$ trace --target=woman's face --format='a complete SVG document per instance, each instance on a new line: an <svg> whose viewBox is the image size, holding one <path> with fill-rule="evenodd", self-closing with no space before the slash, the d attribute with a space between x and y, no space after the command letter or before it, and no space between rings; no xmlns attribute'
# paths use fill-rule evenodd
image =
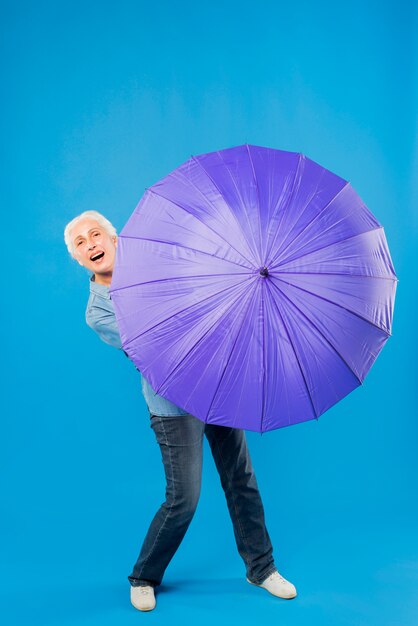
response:
<svg viewBox="0 0 418 626"><path fill-rule="evenodd" d="M117 236L111 236L107 232L97 221L91 218L85 218L77 223L72 229L71 233L74 249L74 258L82 265L96 274L108 274L113 272L114 263L117 244Z"/></svg>

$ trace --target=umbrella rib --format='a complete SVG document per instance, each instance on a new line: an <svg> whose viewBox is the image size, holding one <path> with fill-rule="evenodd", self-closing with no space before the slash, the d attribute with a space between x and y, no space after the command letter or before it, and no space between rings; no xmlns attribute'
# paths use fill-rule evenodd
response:
<svg viewBox="0 0 418 626"><path fill-rule="evenodd" d="M238 195L245 214L247 224L250 230L252 237L254 248L254 256L257 252L259 253L256 240L254 236L254 231L251 223L249 219L249 215L247 211L247 206L242 197L240 191L231 171L226 161L225 160L222 152L218 151L217 153L220 157L227 171L235 189ZM258 264L260 264L262 260L258 259Z"/></svg>
<svg viewBox="0 0 418 626"><path fill-rule="evenodd" d="M207 177L212 183L218 192L220 196L229 210L229 213L233 216L236 223L248 247L248 249L254 256L254 252L251 247L238 219L228 203L226 201L222 193L217 184L206 169L200 162L196 157L192 156L193 161L200 167ZM253 260L252 264L253 266L256 264Z"/></svg>
<svg viewBox="0 0 418 626"><path fill-rule="evenodd" d="M179 208L186 212L187 214L191 215L198 221L208 228L224 241L229 246L237 252L241 256L250 263L251 268L255 265L248 259L246 257L221 235L215 230L196 216L195 214L190 212L183 206L150 188L149 187L147 191L161 198ZM243 267L247 267L244 264Z"/></svg>
<svg viewBox="0 0 418 626"><path fill-rule="evenodd" d="M229 425L232 427L236 427L237 419L237 407L241 406L242 396L244 392L244 387L245 386L241 385L239 395L235 404L235 408L233 416L233 419ZM250 359L246 358L246 357L248 353L248 341L247 343L246 350L245 354L245 365L244 373L242 375L242 380L246 378L248 373L248 369L250 365Z"/></svg>
<svg viewBox="0 0 418 626"><path fill-rule="evenodd" d="M394 282L399 282L397 278L388 277L384 276L378 276L362 274L345 273L335 272L318 272L294 271L284 271L280 270L280 275L285 274L309 275L322 276L339 276L354 277L358 277L366 279L371 279L388 280ZM273 272L269 273L273 275Z"/></svg>
<svg viewBox="0 0 418 626"><path fill-rule="evenodd" d="M225 261L231 263L240 267L247 267L240 263L221 257L215 254L196 249L189 246L184 245L180 243L174 242L174 243L162 240L153 239L153 238L140 237L128 236L124 235L119 237L121 237L124 239L132 239L139 240L148 241L170 245L177 246L182 248L191 250L195 252L217 258L220 260Z"/></svg>
<svg viewBox="0 0 418 626"><path fill-rule="evenodd" d="M239 231L242 235L247 245L249 251L252 252L248 242L235 215L226 201L221 192L214 181L196 158L192 156L191 158L203 171L215 187L223 201L226 207L228 207L229 213L233 218L237 226ZM192 185L195 190L204 198L205 202L207 202L218 211L218 209L216 206L201 190L192 180L188 178L181 172L176 171L177 176L182 176L188 183ZM254 262L250 261L245 255L240 252L241 256L247 260L250 265L254 266ZM173 174L169 175L174 177Z"/></svg>
<svg viewBox="0 0 418 626"><path fill-rule="evenodd" d="M291 189L289 195L286 205L282 207L282 209L279 223L278 224L272 241L269 248L268 254L266 250L266 259L269 256L277 238L281 224L283 220L283 216L285 211L289 206L293 198L295 187L296 180L300 170L301 163L304 157L301 153L298 156L298 162L292 183ZM267 242L270 230L270 226L271 222L275 215L276 211L273 211L273 215L271 216L267 230ZM269 263L266 263L267 267L269 267Z"/></svg>
<svg viewBox="0 0 418 626"><path fill-rule="evenodd" d="M263 260L263 243L261 225L260 199L259 188L258 182L255 171L253 159L251 155L250 147L247 143L246 146L252 170L255 185L257 193L257 205L258 209L257 213L258 215L259 237L260 247L260 251Z"/></svg>
<svg viewBox="0 0 418 626"><path fill-rule="evenodd" d="M319 417L315 408L311 394L298 356L294 345L291 339L289 331L279 308L273 296L272 301L274 304L281 319L286 333L295 356L300 371L305 385L310 402L316 419ZM266 283L267 288L270 290L268 283Z"/></svg>
<svg viewBox="0 0 418 626"><path fill-rule="evenodd" d="M230 276L233 274L229 273L210 274L206 274L200 275L194 274L189 276L185 276L171 277L163 279L159 279L137 283L116 288L110 290L111 293L113 293L134 287L138 286L151 284L155 283L174 282L172 281L188 280L192 278L202 278L224 276ZM247 272L236 272L233 276L247 276L250 274Z"/></svg>
<svg viewBox="0 0 418 626"><path fill-rule="evenodd" d="M368 230L339 240L316 249L309 252L287 262L287 264L301 259L312 254L322 251L328 248L342 243L363 235L377 231L381 230L384 231L383 226L377 228ZM282 267L286 265L285 262L282 266L280 263L271 267L273 270L273 267ZM350 255L353 256L358 257L358 255Z"/></svg>
<svg viewBox="0 0 418 626"><path fill-rule="evenodd" d="M391 332L384 326L382 327L376 324L372 321L364 317L358 313L340 304L329 299L314 293L295 284L290 283L292 287L294 287L304 292L314 296L329 303L338 307L366 322L384 332L389 336L391 336ZM282 280L282 282L287 282L279 277L271 276L272 280Z"/></svg>
<svg viewBox="0 0 418 626"><path fill-rule="evenodd" d="M325 340L346 365L355 376L361 384L364 384L360 376L346 360L331 342L316 325L312 320L308 318L304 312L276 285L273 285L287 301L288 300L302 315L318 332ZM373 352L372 355L378 357Z"/></svg>
<svg viewBox="0 0 418 626"><path fill-rule="evenodd" d="M223 316L216 318L216 320L199 339L186 353L177 364L169 373L155 391L155 394L157 394L163 385L170 379L187 357L203 340L208 334L216 325L222 321ZM240 299L240 295L233 300L226 310L227 311L231 310L233 306ZM225 314L225 310L223 314Z"/></svg>
<svg viewBox="0 0 418 626"><path fill-rule="evenodd" d="M197 304L194 301L194 303L174 313L168 317L162 320L153 326L140 333L131 339L123 346L124 348L143 335L147 333L168 321L174 317L190 309ZM214 297L224 292L232 289L242 285L246 282L244 280L229 286L206 297L199 301L199 304Z"/></svg>
<svg viewBox="0 0 418 626"><path fill-rule="evenodd" d="M220 377L215 391L208 409L205 419L205 423L207 423L207 420L217 394L221 383L226 372L227 367L234 351L237 342L243 328L245 324L241 324L239 328L235 339L227 360ZM255 289L257 283L255 280L253 289L250 293L245 304L249 305L245 311L244 316L244 319L251 301L250 296ZM241 309L242 311L244 308L244 304Z"/></svg>
<svg viewBox="0 0 418 626"><path fill-rule="evenodd" d="M286 247L281 251L278 252L283 255L285 251L293 244L297 241L297 240L316 220L329 206L338 196L349 184L347 181L346 183L320 211L306 225L298 235L296 235L294 239L290 241ZM277 255L272 258L270 263L274 263L272 262L275 261Z"/></svg>
<svg viewBox="0 0 418 626"><path fill-rule="evenodd" d="M263 345L262 349L263 367L262 395L262 407L260 425L260 433L264 432L263 431L263 423L265 415L265 406L266 402L265 393L266 371L266 356L265 352L266 348L265 333L265 322L264 324L265 317L264 302L263 293L264 285L263 287L264 280L261 283L261 317L262 331Z"/></svg>
<svg viewBox="0 0 418 626"><path fill-rule="evenodd" d="M308 199L304 202L304 206L300 210L295 220L292 224L287 226L287 236L297 224L305 212L307 208L311 203L317 194L318 188L323 177L326 171L323 167L321 174L316 182L316 186L314 190L310 192ZM294 241L299 235L298 235L285 246L282 251L280 247L286 239L286 233L285 233L273 258L271 259L270 264L271 265L275 259L287 249Z"/></svg>
<svg viewBox="0 0 418 626"><path fill-rule="evenodd" d="M292 254L298 252L313 242L320 238L326 233L355 213L355 211L351 211L353 212L347 214L339 220L335 222L330 226L311 239L295 250L294 250ZM362 232L371 232L379 229L373 228ZM335 241L332 243L338 243L346 239ZM303 258L304 254L300 257L295 258ZM286 258L283 263L286 264ZM359 235L364 233L356 233ZM273 259L276 260L277 256ZM310 254L309 252L305 254ZM279 263L280 266L280 260ZM279 257L280 259L280 254Z"/></svg>

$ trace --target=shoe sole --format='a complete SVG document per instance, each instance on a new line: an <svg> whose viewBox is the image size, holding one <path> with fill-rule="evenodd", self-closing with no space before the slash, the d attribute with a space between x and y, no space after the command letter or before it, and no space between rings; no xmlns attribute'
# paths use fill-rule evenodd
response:
<svg viewBox="0 0 418 626"><path fill-rule="evenodd" d="M137 606L132 602L131 601L132 606L136 609L143 612L147 612L153 610L155 608L156 604L152 607L146 608L141 608Z"/></svg>
<svg viewBox="0 0 418 626"><path fill-rule="evenodd" d="M293 594L295 595L287 596L278 596L275 594L273 594L267 589L261 585L258 584L251 581L247 578L246 577L247 582L253 585L263 589L270 593L272 595L276 597L279 597L283 599L292 599L296 597L297 595L297 593Z"/></svg>

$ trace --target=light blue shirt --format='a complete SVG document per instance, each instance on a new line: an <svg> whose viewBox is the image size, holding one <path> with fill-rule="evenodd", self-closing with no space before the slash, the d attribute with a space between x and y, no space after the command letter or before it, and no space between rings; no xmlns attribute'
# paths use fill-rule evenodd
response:
<svg viewBox="0 0 418 626"><path fill-rule="evenodd" d="M99 336L106 343L119 349L123 350L113 305L108 287L95 282L94 273L90 279L90 294L87 305L86 312L86 322ZM140 371L136 368L140 374L142 390L144 397L151 415L166 416L187 415L188 413L168 400L155 393L152 387Z"/></svg>

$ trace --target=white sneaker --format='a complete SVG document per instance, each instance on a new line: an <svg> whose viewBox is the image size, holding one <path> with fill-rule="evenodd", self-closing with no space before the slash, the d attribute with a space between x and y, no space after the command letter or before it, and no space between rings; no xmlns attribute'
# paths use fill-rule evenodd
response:
<svg viewBox="0 0 418 626"><path fill-rule="evenodd" d="M297 594L295 586L280 575L278 571L275 571L267 577L263 582L259 584L251 582L248 578L246 580L251 584L264 588L272 594L279 597L286 599L294 598Z"/></svg>
<svg viewBox="0 0 418 626"><path fill-rule="evenodd" d="M137 609L143 611L149 611L155 608L156 604L154 589L152 586L131 586L130 593L130 597L132 605Z"/></svg>

